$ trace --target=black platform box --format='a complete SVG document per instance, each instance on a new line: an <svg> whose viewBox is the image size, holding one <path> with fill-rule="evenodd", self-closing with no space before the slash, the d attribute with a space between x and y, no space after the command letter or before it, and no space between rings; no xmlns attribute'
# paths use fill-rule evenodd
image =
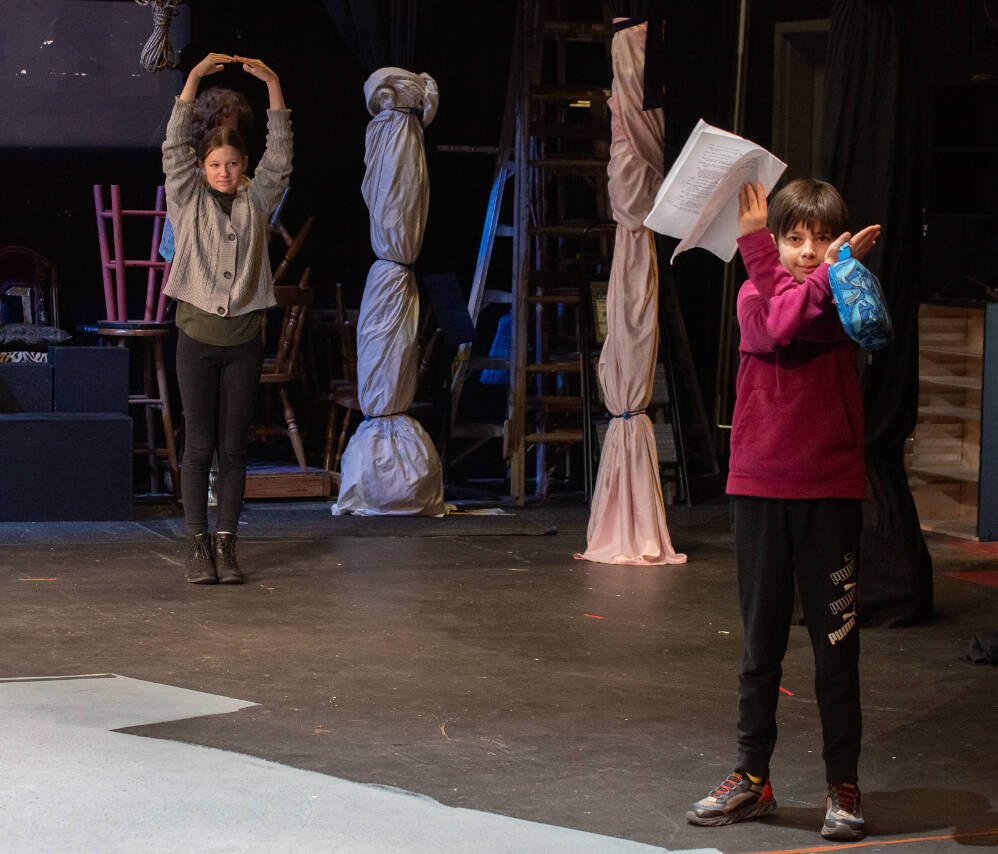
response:
<svg viewBox="0 0 998 854"><path fill-rule="evenodd" d="M46 363L12 363L0 362L0 413L50 412L52 408L53 392L53 374L51 365Z"/></svg>
<svg viewBox="0 0 998 854"><path fill-rule="evenodd" d="M129 352L127 348L112 346L49 347L48 355L53 371L53 411L58 412L128 413L129 365Z"/></svg>
<svg viewBox="0 0 998 854"><path fill-rule="evenodd" d="M0 521L131 521L132 514L132 421L127 415L112 413L20 413L0 415L0 447L3 451L0 467Z"/></svg>

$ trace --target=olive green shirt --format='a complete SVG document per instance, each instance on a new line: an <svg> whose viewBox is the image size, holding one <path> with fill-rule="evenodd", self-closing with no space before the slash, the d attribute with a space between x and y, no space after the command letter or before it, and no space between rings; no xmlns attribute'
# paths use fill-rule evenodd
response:
<svg viewBox="0 0 998 854"><path fill-rule="evenodd" d="M236 316L220 316L204 311L189 303L177 300L175 324L189 337L202 343L217 346L234 346L246 343L260 335L264 310L259 310Z"/></svg>
<svg viewBox="0 0 998 854"><path fill-rule="evenodd" d="M221 316L204 311L185 301L177 301L176 324L188 336L202 343L217 346L234 346L247 343L259 335L264 311L260 310L237 316ZM234 196L208 188L226 214L231 215Z"/></svg>

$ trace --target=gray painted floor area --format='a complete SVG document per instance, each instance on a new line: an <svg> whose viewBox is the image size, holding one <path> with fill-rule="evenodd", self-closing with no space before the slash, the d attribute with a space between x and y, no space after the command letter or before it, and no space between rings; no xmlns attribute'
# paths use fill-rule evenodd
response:
<svg viewBox="0 0 998 854"><path fill-rule="evenodd" d="M82 852L269 852L287 854L311 851L376 852L535 852L539 854L636 854L662 852L663 848L475 811L447 807L425 797L357 783L225 751L116 733L107 730L177 718L230 713L253 704L111 675L90 678L0 681L0 707L5 725L0 746L4 760L4 808L0 823L4 851Z"/></svg>
<svg viewBox="0 0 998 854"><path fill-rule="evenodd" d="M140 521L107 525L0 525L0 675L8 680L101 673L118 677L0 682L1 851L466 852L701 850L731 853L819 850L823 777L809 647L803 627L794 627L785 665L773 783L780 810L763 821L707 830L686 825L684 811L730 770L741 631L736 608L732 548L725 505L670 509L670 533L691 562L681 567L612 567L571 559L585 544L587 507L564 503L487 516L417 520L333 518L324 502L250 503L241 528L240 557L251 579L242 588L185 585L180 518L173 508L142 508ZM991 783L998 744L998 668L969 663L969 638L998 624L998 588L968 581L998 569L998 549L928 537L934 559L937 619L924 627L862 631L865 740L861 774L872 846L890 843L893 854L998 848L998 803Z"/></svg>

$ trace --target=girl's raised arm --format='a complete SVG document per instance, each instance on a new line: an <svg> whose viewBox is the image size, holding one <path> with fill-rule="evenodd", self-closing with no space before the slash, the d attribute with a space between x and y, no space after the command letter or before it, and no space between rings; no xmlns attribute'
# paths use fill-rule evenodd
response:
<svg viewBox="0 0 998 854"><path fill-rule="evenodd" d="M205 77L221 70L225 64L235 61L234 57L226 54L211 52L191 69L185 82L184 88L179 96L180 100L186 103L193 103L196 99L199 82Z"/></svg>
<svg viewBox="0 0 998 854"><path fill-rule="evenodd" d="M269 109L274 110L282 110L286 108L279 79L276 73L261 60L237 56L231 57L231 61L242 63L244 71L256 77L267 84L270 102Z"/></svg>

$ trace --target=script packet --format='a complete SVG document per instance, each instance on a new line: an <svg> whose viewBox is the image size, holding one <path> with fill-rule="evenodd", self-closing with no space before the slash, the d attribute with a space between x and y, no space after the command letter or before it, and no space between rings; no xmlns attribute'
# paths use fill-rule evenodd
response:
<svg viewBox="0 0 998 854"><path fill-rule="evenodd" d="M711 125L700 119L665 178L658 192L652 209L643 224L653 231L680 239L671 260L685 250L696 247L704 248L726 262L731 260L737 248L738 229L737 218L739 189L745 183L761 182L768 196L787 167L785 163L762 147L742 137Z"/></svg>

